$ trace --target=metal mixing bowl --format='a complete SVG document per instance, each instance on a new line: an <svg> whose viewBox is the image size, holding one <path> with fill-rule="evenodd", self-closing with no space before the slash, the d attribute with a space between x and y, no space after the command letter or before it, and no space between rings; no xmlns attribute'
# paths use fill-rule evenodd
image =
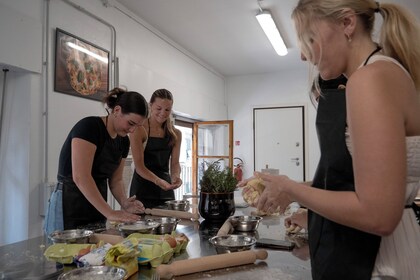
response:
<svg viewBox="0 0 420 280"><path fill-rule="evenodd" d="M53 243L81 244L85 244L89 243L89 238L93 233L94 232L90 230L78 229L75 229L71 230L55 231L49 235L49 239L53 241Z"/></svg>
<svg viewBox="0 0 420 280"><path fill-rule="evenodd" d="M160 226L160 223L151 219L147 220L142 220L134 222L128 223L122 223L118 225L118 229L123 237L127 237L129 235L133 233L138 233L149 234L154 233L156 229Z"/></svg>
<svg viewBox="0 0 420 280"><path fill-rule="evenodd" d="M116 267L106 266L88 266L90 267L85 267L72 270L63 274L58 277L58 280L78 280L82 279L97 280L120 280L124 279L124 278L127 273L125 269Z"/></svg>
<svg viewBox="0 0 420 280"><path fill-rule="evenodd" d="M246 232L253 231L257 230L259 224L262 219L262 217L258 216L232 216L234 217L230 217L230 222L235 231Z"/></svg>
<svg viewBox="0 0 420 280"><path fill-rule="evenodd" d="M217 253L219 254L236 252L250 250L252 246L256 244L256 238L247 236L239 235L226 235L222 236L216 236L209 239L209 241L215 248Z"/></svg>
<svg viewBox="0 0 420 280"><path fill-rule="evenodd" d="M188 211L190 206L188 200L171 200L164 203L166 203L169 210L186 211Z"/></svg>
<svg viewBox="0 0 420 280"><path fill-rule="evenodd" d="M159 234L171 234L175 229L176 231L177 224L178 224L180 220L179 218L171 217L160 217L158 218L150 219L157 222L160 224L156 229L156 233Z"/></svg>

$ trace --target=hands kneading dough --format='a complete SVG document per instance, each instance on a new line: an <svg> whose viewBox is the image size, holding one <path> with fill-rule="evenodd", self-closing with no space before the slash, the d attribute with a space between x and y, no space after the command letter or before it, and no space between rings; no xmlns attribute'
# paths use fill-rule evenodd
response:
<svg viewBox="0 0 420 280"><path fill-rule="evenodd" d="M307 220L307 209L300 208L295 212L291 215L285 219L286 233L286 234L291 235L297 234L301 232L302 230L307 228L308 221Z"/></svg>
<svg viewBox="0 0 420 280"><path fill-rule="evenodd" d="M249 181L242 191L242 195L244 199L244 201L253 207L256 207L258 203L258 200L265 187L264 188L263 181L260 179L256 178Z"/></svg>
<svg viewBox="0 0 420 280"><path fill-rule="evenodd" d="M290 235L299 233L302 229L301 227L295 224L291 224L290 226L286 228L286 234Z"/></svg>
<svg viewBox="0 0 420 280"><path fill-rule="evenodd" d="M253 207L257 207L259 198L265 187L263 183L263 180L259 178L254 178L247 183L245 187L243 187L242 194L244 201L249 205ZM257 215L259 215L263 216L269 214L265 212L260 210L257 210ZM278 208L270 215L279 215L279 213L280 209Z"/></svg>

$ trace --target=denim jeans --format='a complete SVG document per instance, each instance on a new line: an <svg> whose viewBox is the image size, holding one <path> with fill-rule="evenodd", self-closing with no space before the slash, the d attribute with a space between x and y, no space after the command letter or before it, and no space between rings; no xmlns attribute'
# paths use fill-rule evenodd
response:
<svg viewBox="0 0 420 280"><path fill-rule="evenodd" d="M53 232L57 230L64 230L63 214L62 199L62 195L63 191L56 188L52 193L50 198L49 201L47 211L45 217L44 231L48 235Z"/></svg>

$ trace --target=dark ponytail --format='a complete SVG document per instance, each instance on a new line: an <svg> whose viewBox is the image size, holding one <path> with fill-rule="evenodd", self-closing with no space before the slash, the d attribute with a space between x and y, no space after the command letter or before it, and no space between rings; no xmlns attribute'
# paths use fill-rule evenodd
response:
<svg viewBox="0 0 420 280"><path fill-rule="evenodd" d="M132 91L127 91L123 89L119 88L114 88L105 96L103 100L104 104L106 104L109 109L113 110L116 106L120 106L123 114L127 114L132 113L137 114L144 117L148 117L148 105L145 99L140 93Z"/></svg>

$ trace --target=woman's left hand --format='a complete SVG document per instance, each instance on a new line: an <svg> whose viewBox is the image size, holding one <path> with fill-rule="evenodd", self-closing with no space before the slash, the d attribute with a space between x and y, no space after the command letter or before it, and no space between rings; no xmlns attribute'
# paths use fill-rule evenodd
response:
<svg viewBox="0 0 420 280"><path fill-rule="evenodd" d="M179 188L182 184L183 183L181 178L177 177L172 177L171 180L172 184L171 184L174 189Z"/></svg>
<svg viewBox="0 0 420 280"><path fill-rule="evenodd" d="M265 189L261 194L258 201L257 209L266 213L271 214L279 210L280 214L284 212L289 204L293 202L289 197L284 188L287 183L292 182L287 176L281 175L273 175L259 172L255 172L255 176L262 179L264 181Z"/></svg>
<svg viewBox="0 0 420 280"><path fill-rule="evenodd" d="M121 206L124 210L130 213L139 214L144 213L145 209L145 208L141 201L137 200L135 195L133 195L133 196L126 199Z"/></svg>

